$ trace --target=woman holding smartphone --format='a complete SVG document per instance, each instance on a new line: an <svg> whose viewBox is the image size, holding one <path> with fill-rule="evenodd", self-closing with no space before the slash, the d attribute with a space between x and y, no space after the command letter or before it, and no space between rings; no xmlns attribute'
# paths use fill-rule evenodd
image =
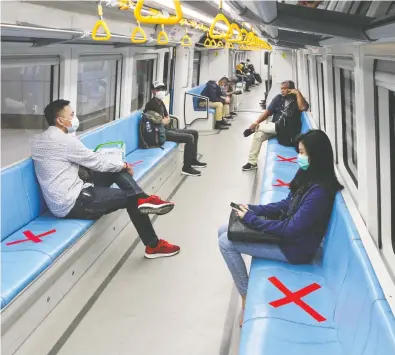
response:
<svg viewBox="0 0 395 355"><path fill-rule="evenodd" d="M299 151L298 159L299 169L290 185L290 192L287 198L281 201L265 205L239 205L240 209L235 208L239 217L250 228L275 235L281 238L281 242L277 244L234 242L228 240L227 234L228 226L221 227L218 232L220 250L231 273L242 299L242 307L244 312L248 283L248 274L241 253L255 257L274 260L294 264L306 264L310 263L318 251L329 222L336 193L344 188L338 181L334 170L332 145L326 134L320 130L312 130L297 139ZM240 327L243 321L243 316L240 321ZM265 215L266 219L258 218Z"/></svg>

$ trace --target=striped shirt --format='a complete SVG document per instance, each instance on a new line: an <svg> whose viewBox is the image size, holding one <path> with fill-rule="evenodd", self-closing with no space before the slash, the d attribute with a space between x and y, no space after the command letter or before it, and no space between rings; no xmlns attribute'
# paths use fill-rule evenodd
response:
<svg viewBox="0 0 395 355"><path fill-rule="evenodd" d="M34 162L35 171L46 202L50 211L57 217L65 217L73 208L82 189L92 185L84 183L78 176L79 166L83 166L94 171L107 172L120 172L125 164L122 160L116 161L108 155L93 151L84 146L82 142L75 136L65 133L60 129L54 126L50 126L46 131L34 137L32 144L32 158Z"/></svg>

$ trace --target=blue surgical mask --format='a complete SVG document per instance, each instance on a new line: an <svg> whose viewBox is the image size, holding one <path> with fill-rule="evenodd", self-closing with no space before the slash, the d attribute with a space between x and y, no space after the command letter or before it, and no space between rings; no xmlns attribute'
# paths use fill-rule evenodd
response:
<svg viewBox="0 0 395 355"><path fill-rule="evenodd" d="M307 170L309 167L309 160L308 156L303 155L299 154L297 160L297 162L302 170Z"/></svg>
<svg viewBox="0 0 395 355"><path fill-rule="evenodd" d="M76 116L71 119L73 120L69 120L67 121L71 121L71 126L63 126L67 129L68 133L73 133L77 131L79 127L79 120Z"/></svg>

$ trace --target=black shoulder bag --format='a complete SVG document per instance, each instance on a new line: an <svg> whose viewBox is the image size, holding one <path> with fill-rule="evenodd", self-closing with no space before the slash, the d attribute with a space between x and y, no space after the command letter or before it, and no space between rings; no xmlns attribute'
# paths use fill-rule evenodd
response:
<svg viewBox="0 0 395 355"><path fill-rule="evenodd" d="M286 146L295 146L295 138L300 134L301 128L300 114L296 101L292 101L283 109L279 118L275 123L277 138L279 144Z"/></svg>
<svg viewBox="0 0 395 355"><path fill-rule="evenodd" d="M281 238L272 234L258 231L247 226L237 215L235 210L232 210L230 216L228 230L228 239L232 241L259 243L278 244L281 242ZM267 219L262 216L257 218Z"/></svg>

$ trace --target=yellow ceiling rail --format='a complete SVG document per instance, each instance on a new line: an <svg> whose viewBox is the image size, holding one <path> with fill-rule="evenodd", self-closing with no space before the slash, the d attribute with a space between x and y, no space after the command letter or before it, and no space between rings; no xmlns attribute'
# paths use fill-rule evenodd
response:
<svg viewBox="0 0 395 355"><path fill-rule="evenodd" d="M133 6L133 4L131 0L119 0L118 2L118 6L120 10L125 11L130 10Z"/></svg>
<svg viewBox="0 0 395 355"><path fill-rule="evenodd" d="M133 43L137 43L137 44L141 43L145 43L147 40L146 34L145 34L144 30L140 27L140 23L138 22L137 21L138 26L134 29L131 35L131 42ZM140 34L143 38L140 39L136 38L137 33L138 34Z"/></svg>
<svg viewBox="0 0 395 355"><path fill-rule="evenodd" d="M177 24L182 20L183 16L180 0L174 0L175 9L176 13L176 16L164 17L142 16L141 13L144 4L144 0L138 0L136 6L134 10L134 13L136 20L142 23L150 24L173 25Z"/></svg>
<svg viewBox="0 0 395 355"><path fill-rule="evenodd" d="M164 26L162 23L161 27L161 31L158 34L157 39L157 43L161 45L165 45L169 43L169 40L167 34L164 30Z"/></svg>
<svg viewBox="0 0 395 355"><path fill-rule="evenodd" d="M96 41L106 41L110 39L111 38L111 34L109 29L106 23L103 18L103 9L100 1L97 8L99 20L96 23L92 31L92 39ZM103 28L105 36L100 35L99 37L97 31L98 33L99 28Z"/></svg>

